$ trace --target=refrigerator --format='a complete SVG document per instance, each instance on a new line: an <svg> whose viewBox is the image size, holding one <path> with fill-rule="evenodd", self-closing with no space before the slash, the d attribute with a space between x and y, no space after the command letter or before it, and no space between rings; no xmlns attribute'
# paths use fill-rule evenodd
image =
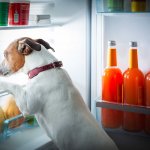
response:
<svg viewBox="0 0 150 150"><path fill-rule="evenodd" d="M0 39L0 59L2 60L3 56L3 52L10 42L17 38L26 36L35 39L41 38L48 42L55 50L55 52L50 52L59 60L63 62L63 67L66 69L75 85L82 95L85 102L98 122L100 127L103 128L101 123L101 109L106 108L119 109L123 111L135 111L149 114L149 109L144 107L143 109L130 106L129 108L120 105L109 103L105 103L102 99L102 75L106 66L107 52L107 44L109 40L114 40L117 44L117 52L118 66L123 73L128 66L128 59L129 41L138 41L138 53L139 67L145 75L150 70L149 51L149 22L150 24L149 17L150 17L149 10L149 1L146 2L146 11L136 12L131 12L131 0L123 0L123 10L108 12L107 0L30 0L29 24L24 26L20 25L16 25L0 26L0 32L1 36ZM38 149L36 150L49 149L56 149L52 142L34 120L33 124L28 124L28 119L24 124L16 128L11 128L13 129L6 128L1 138L0 149L5 150L11 149L17 150ZM120 150L132 149L137 150L142 150L140 149L149 150L150 148L150 136L144 132L136 133L124 131L122 128L116 129L104 128L107 133L113 140ZM4 79L13 82L24 85L28 79L25 75L18 73L13 76L8 77ZM4 105L8 94L7 91L1 91L0 104Z"/></svg>
<svg viewBox="0 0 150 150"><path fill-rule="evenodd" d="M14 2L30 2L29 20L28 25L10 25L0 26L0 35L1 33L0 42L0 60L2 61L4 56L3 52L11 42L18 38L23 37L29 37L35 39L41 38L50 44L54 48L55 52L49 50L55 57L63 63L63 68L67 71L75 85L80 92L85 102L90 109L90 44L90 0L32 0L27 1L23 0L15 1L7 1L11 3ZM12 122L9 118L5 123L4 131L0 135L0 150L9 150L10 148L13 150L24 150L31 149L29 150L40 149L57 149L51 142L51 140L41 128L37 124L36 120L32 120L32 123L30 123L30 117L20 126L14 128L10 128L9 125ZM20 84L23 86L27 83L28 77L21 73L17 73L9 77L0 77L4 80L15 83ZM7 91L0 91L0 106L3 107L8 95ZM14 121L23 116L18 115L17 118L13 117Z"/></svg>
<svg viewBox="0 0 150 150"><path fill-rule="evenodd" d="M123 0L125 1L109 0L97 0L92 2L92 10L91 41L91 111L99 123L100 127L103 127L106 132L107 132L117 145L119 149L124 150L130 149L139 150L143 149L146 150L150 149L150 139L149 134L147 134L143 131L135 132L124 130L122 126L118 128L107 128L102 125L102 109L107 108L107 110L119 110L124 113L129 112L134 112L137 114L139 113L143 115L149 114L149 107L144 106L142 107L137 107L134 105L127 105L122 103L120 104L106 101L103 97L103 81L104 71L107 67L108 51L108 41L116 41L117 57L117 65L123 74L129 65L129 51L130 47L129 42L132 41L136 41L138 44L138 66L145 76L149 72L150 68L149 53L149 39L150 41L149 32L149 11L150 13L149 1L145 1L142 5L139 6L139 2L144 2L143 1ZM141 10L138 10L140 6ZM145 6L143 10L143 5ZM124 89L123 92L124 95Z"/></svg>

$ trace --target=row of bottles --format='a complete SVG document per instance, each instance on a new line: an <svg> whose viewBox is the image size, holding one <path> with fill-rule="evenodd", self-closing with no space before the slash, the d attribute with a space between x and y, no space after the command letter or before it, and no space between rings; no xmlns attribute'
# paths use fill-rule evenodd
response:
<svg viewBox="0 0 150 150"><path fill-rule="evenodd" d="M145 6L149 3L148 2L147 0L105 0L107 1L103 0L104 5L106 5L106 11L111 12L129 11L134 12L143 12L148 11L148 8Z"/></svg>
<svg viewBox="0 0 150 150"><path fill-rule="evenodd" d="M114 41L109 41L108 44L108 51L107 66L102 77L102 99L106 101L133 105L144 106L150 106L150 73L147 74L144 79L144 75L142 72L138 67L138 59L137 42L130 42L129 59L129 63L128 68L123 74L121 71L117 66L117 57L116 42ZM147 115L130 112L124 112L110 109L102 108L102 125L107 128L118 128L122 126L122 128L128 131L140 131L144 129L147 133L150 133L150 115Z"/></svg>

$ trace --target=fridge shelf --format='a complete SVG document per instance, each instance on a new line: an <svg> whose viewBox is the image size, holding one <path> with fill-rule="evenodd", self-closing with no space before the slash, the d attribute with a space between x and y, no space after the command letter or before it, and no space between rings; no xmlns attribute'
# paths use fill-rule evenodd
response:
<svg viewBox="0 0 150 150"><path fill-rule="evenodd" d="M53 3L55 1L53 0L28 0L32 3L51 3L49 2Z"/></svg>
<svg viewBox="0 0 150 150"><path fill-rule="evenodd" d="M46 24L44 25L33 25L19 26L2 26L1 25L0 30L15 30L18 29L16 30L20 29L24 29L37 28L43 28L57 26L58 25L59 27L59 24Z"/></svg>
<svg viewBox="0 0 150 150"><path fill-rule="evenodd" d="M133 105L125 104L118 103L105 101L103 100L97 100L96 103L96 107L99 107L111 109L124 111L131 112L139 113L144 114L150 115L150 107L142 106Z"/></svg>

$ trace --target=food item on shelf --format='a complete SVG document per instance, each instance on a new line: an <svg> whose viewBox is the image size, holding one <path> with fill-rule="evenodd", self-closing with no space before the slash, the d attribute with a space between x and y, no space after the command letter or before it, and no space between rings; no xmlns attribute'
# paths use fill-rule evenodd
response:
<svg viewBox="0 0 150 150"><path fill-rule="evenodd" d="M28 116L26 116L25 119L28 125L31 126L35 126L33 125L37 124L37 122L35 118L35 116L31 115L33 116L30 115Z"/></svg>
<svg viewBox="0 0 150 150"><path fill-rule="evenodd" d="M22 113L20 111L16 104L15 100L13 96L9 96L6 100L6 102L2 109L3 109L4 113L6 119L9 119L18 115ZM15 120L10 123L9 127L11 128L16 127L22 124L24 120L23 116L22 118L18 119Z"/></svg>
<svg viewBox="0 0 150 150"><path fill-rule="evenodd" d="M5 118L3 110L0 105L0 133L2 132L3 120L4 122Z"/></svg>
<svg viewBox="0 0 150 150"><path fill-rule="evenodd" d="M0 26L7 26L8 24L8 12L9 2L4 1L0 1Z"/></svg>
<svg viewBox="0 0 150 150"><path fill-rule="evenodd" d="M148 72L145 76L145 103L146 107L150 107L150 72ZM146 133L150 134L150 115L145 115L145 125L144 129Z"/></svg>
<svg viewBox="0 0 150 150"><path fill-rule="evenodd" d="M104 100L110 102L122 103L122 90L123 76L121 71L117 66L117 57L116 42L114 41L109 41L108 44L108 51L107 66L105 70L104 71L102 78L102 100ZM110 109L102 108L101 116L102 122L103 127L110 128L117 128L121 126L122 122L122 112L120 111Z"/></svg>
<svg viewBox="0 0 150 150"><path fill-rule="evenodd" d="M146 11L146 0L131 0L131 11L134 12L142 12Z"/></svg>
<svg viewBox="0 0 150 150"><path fill-rule="evenodd" d="M29 16L30 2L10 2L9 7L9 16L8 14L9 25L28 25L29 20Z"/></svg>
<svg viewBox="0 0 150 150"><path fill-rule="evenodd" d="M107 8L109 12L114 12L117 11L115 12L119 11L123 11L124 7L124 1L122 0L107 0Z"/></svg>
<svg viewBox="0 0 150 150"><path fill-rule="evenodd" d="M144 76L141 70L139 70L138 65L138 57L137 42L130 42L130 47L131 45L129 52L129 65L128 69L124 72L123 77L124 77L123 82L123 100L124 104L134 105L138 105L140 106L144 105ZM131 112L124 112L123 115L123 127L125 130L132 131L140 131L143 129L144 123L144 116L145 115Z"/></svg>

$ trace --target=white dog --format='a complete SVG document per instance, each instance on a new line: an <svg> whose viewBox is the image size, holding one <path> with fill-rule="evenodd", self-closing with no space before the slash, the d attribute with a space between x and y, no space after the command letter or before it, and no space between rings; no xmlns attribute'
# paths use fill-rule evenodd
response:
<svg viewBox="0 0 150 150"><path fill-rule="evenodd" d="M50 137L60 150L117 150L116 146L109 136L105 133L103 129L98 126L97 122L94 118L85 104L80 94L73 84L70 78L65 70L61 68L61 64L47 49L52 49L48 43L41 39L34 40L30 38L24 37L14 41L8 46L4 52L5 59L0 66L0 75L7 75L12 74L18 71L22 71L29 76L29 81L26 86L26 89L18 85L6 82L1 79L0 82L0 88L8 91L14 95L17 104L20 110L24 115L29 114L35 114L37 120L39 124L46 132L49 137Z"/></svg>

